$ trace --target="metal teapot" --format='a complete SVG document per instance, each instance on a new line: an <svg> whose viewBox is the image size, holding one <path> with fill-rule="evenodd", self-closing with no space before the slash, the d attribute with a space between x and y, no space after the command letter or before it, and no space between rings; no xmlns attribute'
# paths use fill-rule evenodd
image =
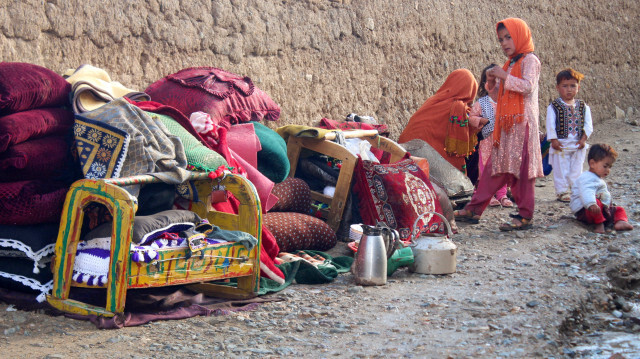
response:
<svg viewBox="0 0 640 359"><path fill-rule="evenodd" d="M411 246L414 256L414 263L409 266L409 270L413 272L425 274L450 274L456 271L457 246L448 238L452 236L452 231L449 223L445 217L436 212L425 212L416 219L412 228ZM418 238L414 238L421 233L417 226L420 219L427 214L434 214L440 217L446 225L447 235L433 234L424 234Z"/></svg>
<svg viewBox="0 0 640 359"><path fill-rule="evenodd" d="M400 237L397 231L388 227L382 223L377 226L362 225L363 233L359 243L355 261L352 268L356 283L362 285L382 285L386 284L387 278L387 261L393 254L400 244Z"/></svg>

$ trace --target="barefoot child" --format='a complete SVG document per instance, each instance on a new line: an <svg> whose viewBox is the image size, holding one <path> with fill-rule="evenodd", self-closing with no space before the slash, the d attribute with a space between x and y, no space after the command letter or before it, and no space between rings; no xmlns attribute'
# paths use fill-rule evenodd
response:
<svg viewBox="0 0 640 359"><path fill-rule="evenodd" d="M485 168L488 159L491 153L493 145L493 140L491 136L493 132L495 120L495 113L497 96L497 92L489 93L487 83L495 80L487 72L497 65L492 63L482 70L479 86L478 95L478 99L473 105L469 114L469 121L472 126L482 128L478 135L479 143L477 147L478 163L477 161L478 173L478 177L480 177ZM490 201L489 206L496 206L511 207L514 205L507 196L507 184L498 189Z"/></svg>
<svg viewBox="0 0 640 359"><path fill-rule="evenodd" d="M589 170L581 174L576 180L572 188L570 207L577 219L586 224L595 224L594 232L599 233L605 233L605 226L608 230L611 227L618 231L632 230L633 226L629 222L625 211L623 207L612 205L611 195L603 178L609 174L611 168L617 157L617 153L611 146L604 144L595 144L590 149L588 155Z"/></svg>
<svg viewBox="0 0 640 359"><path fill-rule="evenodd" d="M585 77L574 69L568 68L558 73L556 77L556 88L560 96L548 106L546 119L547 139L552 143L549 152L549 162L553 169L554 185L558 201L570 202L571 196L571 187L573 183L581 174L588 147L586 141L593 131L592 119L590 109L584 102L575 98L580 88L580 81Z"/></svg>

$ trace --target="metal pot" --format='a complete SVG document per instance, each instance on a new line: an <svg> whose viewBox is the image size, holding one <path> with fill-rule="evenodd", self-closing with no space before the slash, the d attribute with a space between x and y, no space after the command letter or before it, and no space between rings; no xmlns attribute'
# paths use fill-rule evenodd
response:
<svg viewBox="0 0 640 359"><path fill-rule="evenodd" d="M382 285L386 284L387 278L387 268L388 260L393 254L399 242L399 234L394 230L385 226L374 226L362 225L363 233L359 243L358 248L352 270L357 284L364 285Z"/></svg>
<svg viewBox="0 0 640 359"><path fill-rule="evenodd" d="M413 272L425 274L449 274L456 272L456 265L457 247L449 238L452 234L450 225L446 218L437 212L425 212L416 219L412 228L411 246L414 257L414 263L408 268ZM414 238L421 233L417 226L420 219L427 214L434 214L440 217L446 225L447 235L435 234L424 234L418 238Z"/></svg>

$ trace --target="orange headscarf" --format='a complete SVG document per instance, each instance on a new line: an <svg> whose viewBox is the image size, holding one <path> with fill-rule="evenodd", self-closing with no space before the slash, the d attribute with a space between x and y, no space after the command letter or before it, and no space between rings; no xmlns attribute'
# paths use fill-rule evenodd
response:
<svg viewBox="0 0 640 359"><path fill-rule="evenodd" d="M494 140L496 145L499 143L501 132L508 130L516 123L520 123L524 118L524 97L521 93L505 90L504 85L506 81L501 81L500 85L495 118ZM508 18L499 22L496 26L496 32L499 25L503 24L509 33L514 42L515 50L502 67L506 72L512 61L516 60L511 70L510 75L518 78L522 77L521 66L524 55L534 51L534 44L532 38L530 29L524 20L517 18Z"/></svg>
<svg viewBox="0 0 640 359"><path fill-rule="evenodd" d="M477 141L477 136L469 130L468 115L469 108L467 104L475 98L478 86L473 74L468 69L457 69L448 76L444 83L434 95L428 99L412 117L399 138L399 143L404 143L414 139L421 139L428 143L443 156L463 157L473 152Z"/></svg>

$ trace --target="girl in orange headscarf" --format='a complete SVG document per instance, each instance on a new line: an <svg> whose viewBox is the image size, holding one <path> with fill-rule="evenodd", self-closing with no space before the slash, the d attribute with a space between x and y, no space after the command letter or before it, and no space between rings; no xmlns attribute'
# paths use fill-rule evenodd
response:
<svg viewBox="0 0 640 359"><path fill-rule="evenodd" d="M465 157L474 151L477 140L476 134L479 129L474 127L470 127L468 115L470 109L469 104L476 97L477 83L472 73L465 69L457 69L450 74L438 91L423 104L417 112L413 114L399 138L399 143L404 143L414 139L421 139L428 143L456 168L465 172Z"/></svg>
<svg viewBox="0 0 640 359"><path fill-rule="evenodd" d="M516 18L509 18L499 22L496 27L499 42L504 53L509 58L501 69L497 66L488 71L487 89L491 92L497 93L497 103L493 136L494 145L489 159L479 180L477 188L471 200L462 210L454 212L457 220L473 223L478 223L481 215L497 190L505 184L509 185L518 208L518 215L512 215L512 221L499 226L504 231L531 229L534 209L535 178L543 176L539 139L538 120L538 83L541 65L539 59L533 54L534 46L529 27L523 20Z"/></svg>

